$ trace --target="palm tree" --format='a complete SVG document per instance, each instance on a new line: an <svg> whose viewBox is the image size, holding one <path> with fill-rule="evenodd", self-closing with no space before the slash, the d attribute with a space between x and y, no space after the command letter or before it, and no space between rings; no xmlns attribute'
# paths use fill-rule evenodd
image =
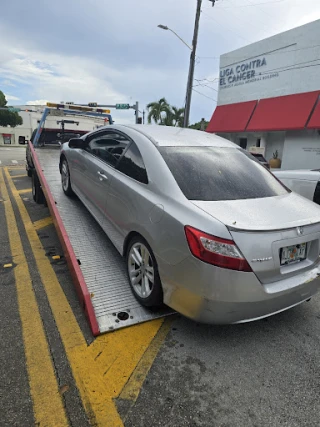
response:
<svg viewBox="0 0 320 427"><path fill-rule="evenodd" d="M166 126L174 126L173 118L174 120L173 114L171 110L169 110L166 114L166 116L162 118L162 122L159 124Z"/></svg>
<svg viewBox="0 0 320 427"><path fill-rule="evenodd" d="M156 124L164 124L164 121L167 116L170 115L170 107L168 103L165 98L161 98L158 102L152 102L147 105L148 113L148 123L152 122L153 119Z"/></svg>
<svg viewBox="0 0 320 427"><path fill-rule="evenodd" d="M183 127L184 117L184 113L185 109L183 108L178 108L173 106L171 107L172 111L172 117L174 124L173 124L174 126Z"/></svg>

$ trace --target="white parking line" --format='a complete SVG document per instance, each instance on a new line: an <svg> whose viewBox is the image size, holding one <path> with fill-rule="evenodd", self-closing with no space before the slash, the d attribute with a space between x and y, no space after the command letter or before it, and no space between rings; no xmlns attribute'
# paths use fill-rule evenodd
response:
<svg viewBox="0 0 320 427"><path fill-rule="evenodd" d="M12 160L10 161L14 164L18 164L18 161L16 160Z"/></svg>

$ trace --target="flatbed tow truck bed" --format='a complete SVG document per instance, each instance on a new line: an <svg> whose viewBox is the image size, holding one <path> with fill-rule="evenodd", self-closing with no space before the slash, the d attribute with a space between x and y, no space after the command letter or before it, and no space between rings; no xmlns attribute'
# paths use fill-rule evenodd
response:
<svg viewBox="0 0 320 427"><path fill-rule="evenodd" d="M125 262L99 225L78 198L69 198L63 193L59 168L59 162L60 152L59 147L36 147L29 143L34 166L61 242L79 297L88 318L92 332L95 336L99 334L172 314L172 310L166 307L156 310L148 309L140 305L132 293L126 274Z"/></svg>

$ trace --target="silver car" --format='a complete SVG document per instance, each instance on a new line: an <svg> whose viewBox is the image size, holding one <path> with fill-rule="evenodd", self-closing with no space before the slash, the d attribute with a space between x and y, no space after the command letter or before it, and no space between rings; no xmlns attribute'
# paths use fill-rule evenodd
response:
<svg viewBox="0 0 320 427"><path fill-rule="evenodd" d="M251 155L234 144L218 136L194 130L160 126L126 126L115 125L101 128L78 139L73 139L62 145L60 165L63 191L69 196L75 193L99 223L120 253L125 257L130 285L136 298L145 306L156 306L164 303L188 317L203 322L224 324L251 321L283 311L309 299L319 290L319 275L320 207L287 189Z"/></svg>

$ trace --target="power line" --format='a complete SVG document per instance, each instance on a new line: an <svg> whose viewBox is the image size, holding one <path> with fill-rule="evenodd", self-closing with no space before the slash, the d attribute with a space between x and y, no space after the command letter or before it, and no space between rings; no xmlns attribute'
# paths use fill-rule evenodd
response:
<svg viewBox="0 0 320 427"><path fill-rule="evenodd" d="M218 78L220 77L217 77L212 80L208 79L209 78L197 79L193 79L196 80L198 82L204 81L213 83L214 82L220 79Z"/></svg>
<svg viewBox="0 0 320 427"><path fill-rule="evenodd" d="M278 0L276 1L272 1L268 2L258 3L245 4L234 6L230 6L224 7L218 6L217 9L223 9L238 8L249 7L263 5L267 5L281 3L287 0ZM204 8L207 9L212 9L210 8Z"/></svg>
<svg viewBox="0 0 320 427"><path fill-rule="evenodd" d="M199 82L199 84L192 86L195 87L199 87L197 86L206 87L216 92L218 92L218 90L206 84L200 84Z"/></svg>
<svg viewBox="0 0 320 427"><path fill-rule="evenodd" d="M274 18L274 16L258 6L258 10L259 8L263 13L268 15L272 18ZM256 4L254 4L251 0L247 0L251 5L252 6L256 6ZM285 25L287 25L287 23L282 19L279 20ZM278 16L277 17L278 19Z"/></svg>
<svg viewBox="0 0 320 427"><path fill-rule="evenodd" d="M284 66L276 68L260 73L258 74L261 75L269 74L272 72L280 72L283 70L297 69L301 67L296 67L296 66L305 64L309 65L310 63L320 61L320 58L317 58L313 60L310 60L294 64L293 64L290 66ZM320 65L319 63L318 65ZM302 66L301 68L303 68Z"/></svg>
<svg viewBox="0 0 320 427"><path fill-rule="evenodd" d="M277 71L279 73L285 72L293 70L297 70L307 68L313 67L320 66L320 62L319 64L315 64L307 65L300 67L292 67L285 69ZM270 71L264 72L258 75L264 75L269 74L273 71L272 70ZM318 59L314 61L320 61L320 59Z"/></svg>
<svg viewBox="0 0 320 427"><path fill-rule="evenodd" d="M250 12L253 12L254 16L250 18L247 11L245 13L239 14L239 11L235 12L231 10L225 9L221 9L222 13L235 16L237 23L239 20L239 18L242 18L242 21L246 23L249 22L250 27L254 26L257 30L259 33L272 30L277 33L279 33L279 26L280 25L276 26L273 25L273 21L271 22L267 22L264 20L260 19L259 14L251 9ZM264 15L265 14L267 13L263 11ZM243 18L248 18L246 19Z"/></svg>
<svg viewBox="0 0 320 427"><path fill-rule="evenodd" d="M193 92L194 91L199 94L207 98L216 102L217 102L217 100L206 95L200 92L193 88Z"/></svg>
<svg viewBox="0 0 320 427"><path fill-rule="evenodd" d="M228 27L230 30L231 31L239 37L240 37L247 42L252 43L254 42L244 37L240 34L233 30L232 28ZM217 24L220 25L220 22L215 19L208 14L202 11L203 16L204 15L209 19L213 21ZM223 26L226 27L225 22Z"/></svg>
<svg viewBox="0 0 320 427"><path fill-rule="evenodd" d="M229 55L227 56L231 59L237 59L237 57L240 61L237 62L242 62L246 61L250 59L256 58L257 56L270 55L277 55L284 54L292 52L296 52L298 51L311 49L320 46L320 44L315 44L317 45L308 46L296 49L289 50L285 51L275 51L264 53L262 53L253 57L242 59L240 59L244 57L230 56ZM209 57L203 56L202 56L198 58L205 59L220 59L220 57L213 57L207 56ZM235 64L230 64L225 67L230 66ZM284 48L281 49L285 49L285 46Z"/></svg>

